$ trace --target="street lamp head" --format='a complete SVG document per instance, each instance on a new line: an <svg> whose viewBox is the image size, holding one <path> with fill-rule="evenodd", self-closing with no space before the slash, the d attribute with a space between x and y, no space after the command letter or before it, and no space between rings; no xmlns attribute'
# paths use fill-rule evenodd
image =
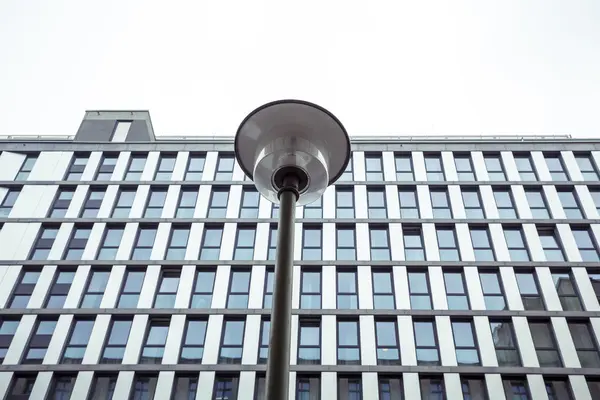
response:
<svg viewBox="0 0 600 400"><path fill-rule="evenodd" d="M252 111L241 123L235 136L235 152L238 163L249 178L254 181L259 192L273 203L279 203L279 194L287 177L293 176L297 179L299 196L297 204L301 205L310 203L318 199L329 185L335 182L345 170L350 158L350 140L345 128L335 116L324 108L309 102L297 100L281 100L266 104Z"/></svg>

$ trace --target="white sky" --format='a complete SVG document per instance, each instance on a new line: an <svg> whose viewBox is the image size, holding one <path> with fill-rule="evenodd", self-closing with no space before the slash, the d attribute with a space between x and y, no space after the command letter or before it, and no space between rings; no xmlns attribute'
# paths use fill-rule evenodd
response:
<svg viewBox="0 0 600 400"><path fill-rule="evenodd" d="M598 137L600 132L600 0L403 1L303 0L241 1L0 0L0 134L75 134L86 109L149 109L157 135L233 135L244 116L258 105L281 98L298 98L318 103L337 115L352 135L397 135L568 134L579 137Z"/></svg>

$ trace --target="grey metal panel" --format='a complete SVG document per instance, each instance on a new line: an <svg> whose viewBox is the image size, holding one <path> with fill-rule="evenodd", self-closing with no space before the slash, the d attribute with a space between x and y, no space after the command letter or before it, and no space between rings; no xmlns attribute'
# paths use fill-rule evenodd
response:
<svg viewBox="0 0 600 400"><path fill-rule="evenodd" d="M132 124L126 139L127 142L144 142L153 141L153 139L150 135L146 121L141 120L137 120L132 122Z"/></svg>
<svg viewBox="0 0 600 400"><path fill-rule="evenodd" d="M83 120L75 137L75 141L84 142L84 141L93 142L110 141L117 123L117 120Z"/></svg>

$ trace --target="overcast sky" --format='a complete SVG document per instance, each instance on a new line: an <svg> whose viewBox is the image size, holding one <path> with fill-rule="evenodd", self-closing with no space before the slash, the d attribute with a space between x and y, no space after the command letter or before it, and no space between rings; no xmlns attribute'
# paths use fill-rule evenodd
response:
<svg viewBox="0 0 600 400"><path fill-rule="evenodd" d="M318 103L337 115L352 135L421 135L568 134L585 138L600 135L600 0L428 1L277 0L269 1L168 1L0 0L0 134L75 134L86 109L149 109L157 135L232 135L245 115L260 104L282 98L298 98Z"/></svg>

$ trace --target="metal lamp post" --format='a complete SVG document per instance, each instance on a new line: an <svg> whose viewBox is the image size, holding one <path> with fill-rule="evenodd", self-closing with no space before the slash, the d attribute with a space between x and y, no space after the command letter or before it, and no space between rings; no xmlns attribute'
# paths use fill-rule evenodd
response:
<svg viewBox="0 0 600 400"><path fill-rule="evenodd" d="M235 136L235 152L237 160L245 174L254 182L259 192L270 201L280 205L271 320L271 327L266 382L266 400L287 400L289 391L290 345L291 323L295 209L297 205L308 204L320 198L326 188L337 180L345 170L350 158L350 141L346 130L337 118L324 108L308 102L296 100L280 100L263 105L250 113L241 123Z"/></svg>

